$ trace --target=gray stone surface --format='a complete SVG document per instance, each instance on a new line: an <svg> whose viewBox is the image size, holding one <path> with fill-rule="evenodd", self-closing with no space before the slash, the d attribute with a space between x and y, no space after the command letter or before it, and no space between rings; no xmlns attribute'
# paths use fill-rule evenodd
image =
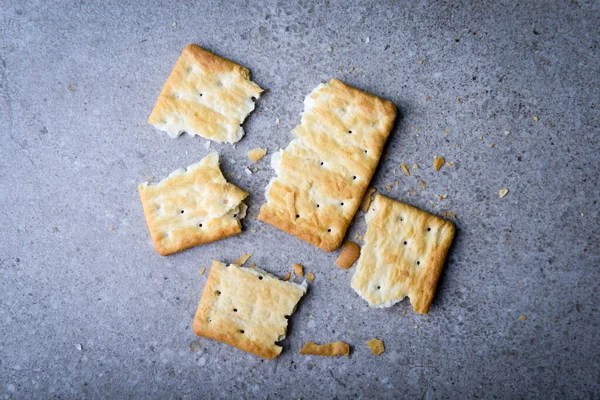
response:
<svg viewBox="0 0 600 400"><path fill-rule="evenodd" d="M62 2L3 0L0 6L0 227L0 398L67 397L360 398L598 398L600 390L600 255L599 204L600 10L598 1L525 2L496 0L475 6L446 1L398 2L279 1L259 5L237 1L173 2L69 1ZM265 184L273 175L265 158L253 176L244 175L247 150L260 145L272 152L288 143L291 129L298 123L304 96L318 84L334 77L396 102L403 117L393 132L373 183L380 192L435 213L455 211L458 233L429 316L414 315L407 300L389 309L370 309L348 286L353 271L340 271L333 264L337 253L327 254L256 220ZM165 258L157 255L151 245L135 186L149 175L160 179L175 169L197 161L208 153L202 139L186 136L173 140L145 123L151 108L182 47L193 41L250 68L257 83L269 90L246 123L247 136L236 146L212 145L222 156L222 168L232 181L252 193L242 235ZM293 318L281 357L265 361L222 344L195 337L190 326L206 277L197 272L214 258L231 262L244 252L253 252L255 263L281 276L299 261L317 277ZM323 342L340 339L353 345L351 358L327 359L297 355L304 340ZM363 343L373 337L383 338L387 351L378 358ZM439 154L455 164L436 173L431 162ZM366 230L361 213L349 232L349 238ZM399 162L420 165L408 178L399 169ZM497 192L505 186L511 191L501 200Z"/></svg>

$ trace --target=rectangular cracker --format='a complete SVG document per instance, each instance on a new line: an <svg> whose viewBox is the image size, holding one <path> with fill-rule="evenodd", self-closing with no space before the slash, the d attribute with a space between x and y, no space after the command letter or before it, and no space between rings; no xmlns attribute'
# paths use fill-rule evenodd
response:
<svg viewBox="0 0 600 400"><path fill-rule="evenodd" d="M184 250L191 247L221 239L240 233L241 229L240 219L245 216L247 206L241 202L248 194L234 185L226 181L219 167L219 155L215 152L205 157L201 161L186 168L177 170L157 184L142 183L138 187L147 223L156 251L163 256Z"/></svg>
<svg viewBox="0 0 600 400"><path fill-rule="evenodd" d="M452 222L446 220L413 207L378 194L365 217L368 225L365 240L351 285L356 292L373 307L389 307L408 296L415 312L423 314L428 313L442 268L455 233L455 228Z"/></svg>
<svg viewBox="0 0 600 400"><path fill-rule="evenodd" d="M293 130L294 138L286 149L275 153L272 158L272 165L277 175L268 185L266 191L266 200L257 219L270 224L326 251L333 251L339 247L358 208L378 163L385 143L392 128L396 115L396 107L390 102L352 87L334 79L327 83L319 85L304 100L305 108L300 125Z"/></svg>
<svg viewBox="0 0 600 400"><path fill-rule="evenodd" d="M288 323L287 319L295 311L297 304L306 291L306 282L301 285L281 280L258 268L243 268L234 264L226 265L218 261L214 261L193 322L193 330L197 335L220 341L237 348L271 360L279 355L282 348L275 343L284 339Z"/></svg>
<svg viewBox="0 0 600 400"><path fill-rule="evenodd" d="M219 142L235 143L243 137L244 131L241 125L248 114L255 109L253 98L259 98L263 90L251 80L249 70L231 61L218 56L194 44L190 44L183 50L163 88L148 121L158 129L165 132L172 137L176 137L185 132Z"/></svg>

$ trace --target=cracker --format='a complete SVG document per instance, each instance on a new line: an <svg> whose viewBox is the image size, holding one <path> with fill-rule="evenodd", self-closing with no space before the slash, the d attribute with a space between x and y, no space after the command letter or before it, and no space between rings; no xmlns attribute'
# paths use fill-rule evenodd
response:
<svg viewBox="0 0 600 400"><path fill-rule="evenodd" d="M165 132L172 137L176 137L185 132L219 142L235 143L243 137L244 131L241 125L248 114L255 109L253 98L258 98L263 90L251 80L249 70L231 61L218 56L194 44L190 44L183 50L163 88L148 121L158 129Z"/></svg>
<svg viewBox="0 0 600 400"><path fill-rule="evenodd" d="M433 164L436 171L439 171L442 166L444 165L445 161L443 157L435 157L434 160Z"/></svg>
<svg viewBox="0 0 600 400"><path fill-rule="evenodd" d="M245 216L247 206L241 202L248 194L226 180L220 171L217 153L211 153L199 162L184 169L176 170L158 184L150 185L147 181L138 186L145 216L155 249L160 255L168 255L195 246L232 236L241 232L240 219Z"/></svg>
<svg viewBox="0 0 600 400"><path fill-rule="evenodd" d="M255 148L251 150L250 150L247 155L250 160L256 162L257 162L263 158L267 153L268 152L264 149L260 148Z"/></svg>
<svg viewBox="0 0 600 400"><path fill-rule="evenodd" d="M378 356L382 354L385 351L383 342L376 338L374 338L366 342L367 346L370 348L374 355Z"/></svg>
<svg viewBox="0 0 600 400"><path fill-rule="evenodd" d="M306 291L306 283L301 285L280 280L259 268L246 268L231 264L227 265L214 260L193 322L193 330L197 335L216 340L253 354L269 359L275 358L283 348L275 343L284 339L288 323L287 319L295 311L297 304Z"/></svg>
<svg viewBox="0 0 600 400"><path fill-rule="evenodd" d="M304 99L305 108L300 125L293 130L294 138L285 150L279 151L272 156L272 165L277 175L266 188L266 202L257 218L327 251L333 251L339 247L363 197L381 156L383 147L392 128L396 114L396 107L390 102L352 87L334 79L318 86Z"/></svg>
<svg viewBox="0 0 600 400"><path fill-rule="evenodd" d="M368 211L371 202L372 202L373 198L373 194L376 190L376 189L372 187L367 189L361 201L360 206L360 210L364 211Z"/></svg>
<svg viewBox="0 0 600 400"><path fill-rule="evenodd" d="M360 247L356 243L351 241L346 241L342 246L342 251L335 262L336 266L337 266L343 269L349 269L352 265L358 258L360 254Z"/></svg>
<svg viewBox="0 0 600 400"><path fill-rule="evenodd" d="M365 218L368 225L365 240L351 285L356 292L373 307L389 307L408 296L415 312L423 314L428 313L435 291L437 283L455 232L454 226L451 222L400 202L388 198L378 194Z"/></svg>
<svg viewBox="0 0 600 400"><path fill-rule="evenodd" d="M306 279L310 282L314 281L315 277L315 276L312 272L308 272L307 274L307 278Z"/></svg>
<svg viewBox="0 0 600 400"><path fill-rule="evenodd" d="M343 355L348 356L350 352L350 348L349 345L341 341L334 342L321 345L309 341L305 343L304 347L300 350L300 354L308 355L329 356L339 356Z"/></svg>

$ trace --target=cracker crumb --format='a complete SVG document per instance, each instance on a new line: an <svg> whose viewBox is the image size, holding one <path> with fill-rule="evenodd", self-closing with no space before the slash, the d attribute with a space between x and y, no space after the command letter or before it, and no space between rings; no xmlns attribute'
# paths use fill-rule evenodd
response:
<svg viewBox="0 0 600 400"><path fill-rule="evenodd" d="M362 241L363 240L363 236L359 235L358 238L358 239Z"/></svg>
<svg viewBox="0 0 600 400"><path fill-rule="evenodd" d="M420 326L417 325L414 325L413 328L416 329Z"/></svg>
<svg viewBox="0 0 600 400"><path fill-rule="evenodd" d="M328 48L328 52L332 52L333 50L331 46L329 47Z"/></svg>
<svg viewBox="0 0 600 400"><path fill-rule="evenodd" d="M82 351L83 349L82 345L79 343L78 342L75 346L78 351Z"/></svg>
<svg viewBox="0 0 600 400"><path fill-rule="evenodd" d="M304 346L299 353L302 354L322 356L339 356L343 355L348 356L350 352L350 348L348 344L340 341L336 342L319 345L313 342L306 342Z"/></svg>
<svg viewBox="0 0 600 400"><path fill-rule="evenodd" d="M410 172L408 168L405 163L402 162L400 165L400 166L402 170L406 176L410 176Z"/></svg>
<svg viewBox="0 0 600 400"><path fill-rule="evenodd" d="M387 186L386 184L386 189L389 190L391 190L392 184L388 184Z"/></svg>
<svg viewBox="0 0 600 400"><path fill-rule="evenodd" d="M457 143L455 146L456 149L457 147L457 149L461 146Z"/></svg>
<svg viewBox="0 0 600 400"><path fill-rule="evenodd" d="M405 311L404 309L402 312L402 315L406 315L407 313L406 309Z"/></svg>
<svg viewBox="0 0 600 400"><path fill-rule="evenodd" d="M447 194L441 194L443 195L438 195L439 200L443 200L447 198Z"/></svg>
<svg viewBox="0 0 600 400"><path fill-rule="evenodd" d="M493 142L490 146L490 148L493 148L495 145Z"/></svg>
<svg viewBox="0 0 600 400"><path fill-rule="evenodd" d="M539 119L537 115L534 115L533 118L534 121L538 121Z"/></svg>
<svg viewBox="0 0 600 400"><path fill-rule="evenodd" d="M360 254L360 247L356 243L351 241L346 241L342 246L342 250L335 262L335 265L343 269L349 269L358 258Z"/></svg>
<svg viewBox="0 0 600 400"><path fill-rule="evenodd" d="M247 167L245 167L244 172L249 176L253 174L253 172Z"/></svg>
<svg viewBox="0 0 600 400"><path fill-rule="evenodd" d="M376 189L372 187L371 187L367 189L367 190L361 201L360 208L363 212L368 210L372 200L373 200L372 194L376 191Z"/></svg>
<svg viewBox="0 0 600 400"><path fill-rule="evenodd" d="M510 191L506 188L503 188L499 190L499 197L501 198L505 197L505 195Z"/></svg>
<svg viewBox="0 0 600 400"><path fill-rule="evenodd" d="M308 272L307 277L306 279L311 282L314 281L315 277L315 276L312 272Z"/></svg>
<svg viewBox="0 0 600 400"><path fill-rule="evenodd" d="M480 136L479 139L482 140L483 138L483 136Z"/></svg>
<svg viewBox="0 0 600 400"><path fill-rule="evenodd" d="M295 275L300 277L304 276L304 268L301 264L295 263L293 265L294 273L297 274Z"/></svg>
<svg viewBox="0 0 600 400"><path fill-rule="evenodd" d="M280 123L280 119L278 118L276 118L275 123L278 124Z"/></svg>
<svg viewBox="0 0 600 400"><path fill-rule="evenodd" d="M289 272L287 272L284 277L284 280L287 281L291 278L291 273Z"/></svg>
<svg viewBox="0 0 600 400"><path fill-rule="evenodd" d="M420 185L422 189L426 189L426 185L424 181L420 180L419 182L419 186Z"/></svg>
<svg viewBox="0 0 600 400"><path fill-rule="evenodd" d="M354 67L350 67L352 68L349 68L349 72L353 72L355 68Z"/></svg>
<svg viewBox="0 0 600 400"><path fill-rule="evenodd" d="M399 181L397 179L394 183L395 186L398 186L399 185Z"/></svg>
<svg viewBox="0 0 600 400"><path fill-rule="evenodd" d="M425 101L429 101L431 98L431 96L426 96Z"/></svg>
<svg viewBox="0 0 600 400"><path fill-rule="evenodd" d="M252 253L245 253L237 259L234 263L235 264L239 266L241 266L246 263L246 262L252 255Z"/></svg>
<svg viewBox="0 0 600 400"><path fill-rule="evenodd" d="M509 130L505 130L504 133L505 135L509 135L511 132Z"/></svg>
<svg viewBox="0 0 600 400"><path fill-rule="evenodd" d="M371 41L370 37L366 37L365 42L365 43L369 44L367 43L370 43L370 39Z"/></svg>
<svg viewBox="0 0 600 400"><path fill-rule="evenodd" d="M250 160L256 162L260 160L267 154L267 150L260 148L255 148L251 150L250 150L247 155Z"/></svg>
<svg viewBox="0 0 600 400"><path fill-rule="evenodd" d="M443 131L443 134L447 135L449 132L447 129Z"/></svg>
<svg viewBox="0 0 600 400"><path fill-rule="evenodd" d="M337 275L335 275L334 274L333 279L337 279Z"/></svg>
<svg viewBox="0 0 600 400"><path fill-rule="evenodd" d="M522 314L519 318L520 321L524 321L527 320L527 316L523 315Z"/></svg>
<svg viewBox="0 0 600 400"><path fill-rule="evenodd" d="M230 176L231 174L231 177L235 177L236 176L236 172L231 172Z"/></svg>
<svg viewBox="0 0 600 400"><path fill-rule="evenodd" d="M456 98L456 102L462 102L462 98L458 97Z"/></svg>
<svg viewBox="0 0 600 400"><path fill-rule="evenodd" d="M206 269L206 267L202 267L204 268L200 269L199 274L202 275L205 273Z"/></svg>
<svg viewBox="0 0 600 400"><path fill-rule="evenodd" d="M115 229L115 227L111 227L110 226L109 231L114 231Z"/></svg>
<svg viewBox="0 0 600 400"><path fill-rule="evenodd" d="M447 217L454 218L455 220L456 216L456 213L452 212L448 212L444 211L441 214L442 216Z"/></svg>
<svg viewBox="0 0 600 400"><path fill-rule="evenodd" d="M251 228L251 232L256 233L257 232L256 228Z"/></svg>
<svg viewBox="0 0 600 400"><path fill-rule="evenodd" d="M149 180L153 179L153 176L149 175L145 177L145 181L149 181Z"/></svg>
<svg viewBox="0 0 600 400"><path fill-rule="evenodd" d="M580 216L583 217L584 215L583 211L582 213L581 211Z"/></svg>
<svg viewBox="0 0 600 400"><path fill-rule="evenodd" d="M418 164L414 163L412 167L412 169L418 169L418 167L419 169Z"/></svg>
<svg viewBox="0 0 600 400"><path fill-rule="evenodd" d="M376 338L374 338L366 342L367 346L370 348L374 355L378 356L382 354L384 351L384 345L382 341Z"/></svg>
<svg viewBox="0 0 600 400"><path fill-rule="evenodd" d="M446 162L446 166L449 167L450 167L454 166L454 162Z"/></svg>
<svg viewBox="0 0 600 400"><path fill-rule="evenodd" d="M445 161L443 157L435 157L434 160L433 164L435 168L436 171L439 171L442 166L443 166Z"/></svg>
<svg viewBox="0 0 600 400"><path fill-rule="evenodd" d="M421 66L424 62L422 59L418 59L418 62Z"/></svg>

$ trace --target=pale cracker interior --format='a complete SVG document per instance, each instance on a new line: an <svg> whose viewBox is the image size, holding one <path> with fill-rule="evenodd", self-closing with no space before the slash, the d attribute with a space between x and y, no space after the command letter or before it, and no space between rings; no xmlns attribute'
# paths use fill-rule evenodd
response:
<svg viewBox="0 0 600 400"><path fill-rule="evenodd" d="M327 251L332 251L339 247L347 229L355 214L379 161L383 147L392 127L396 114L396 107L390 102L359 90L334 79L327 83L320 85L307 96L304 102L305 108L300 125L293 130L294 138L285 150L275 153L272 158L272 165L277 175L266 188L266 203L262 206L259 219Z"/></svg>
<svg viewBox="0 0 600 400"><path fill-rule="evenodd" d="M168 255L201 244L213 241L237 234L241 232L240 219L245 216L246 205L241 202L248 195L244 191L226 181L219 167L218 155L216 152L208 155L199 162L184 169L179 169L157 184L153 185L147 183L139 184L139 191L147 223L156 251L162 255Z"/></svg>
<svg viewBox="0 0 600 400"><path fill-rule="evenodd" d="M233 264L227 265L214 260L193 324L193 329L197 335L217 340L251 353L270 359L276 357L283 349L275 343L285 338L289 315L293 314L300 299L306 293L306 282L301 285L281 280L258 268L244 268Z"/></svg>
<svg viewBox="0 0 600 400"><path fill-rule="evenodd" d="M408 296L415 312L427 314L431 304L439 277L455 232L454 226L451 222L400 202L388 198L378 194L366 215L367 227L365 240L351 284L353 289L373 307L388 307Z"/></svg>
<svg viewBox="0 0 600 400"><path fill-rule="evenodd" d="M148 121L158 129L167 133L172 137L176 137L185 132L191 135L196 135L219 142L235 143L242 138L244 131L241 125L248 114L255 109L253 98L258 98L263 90L256 84L250 80L250 72L245 68L231 61L218 56L196 45L192 44L187 46L182 52L162 90Z"/></svg>

